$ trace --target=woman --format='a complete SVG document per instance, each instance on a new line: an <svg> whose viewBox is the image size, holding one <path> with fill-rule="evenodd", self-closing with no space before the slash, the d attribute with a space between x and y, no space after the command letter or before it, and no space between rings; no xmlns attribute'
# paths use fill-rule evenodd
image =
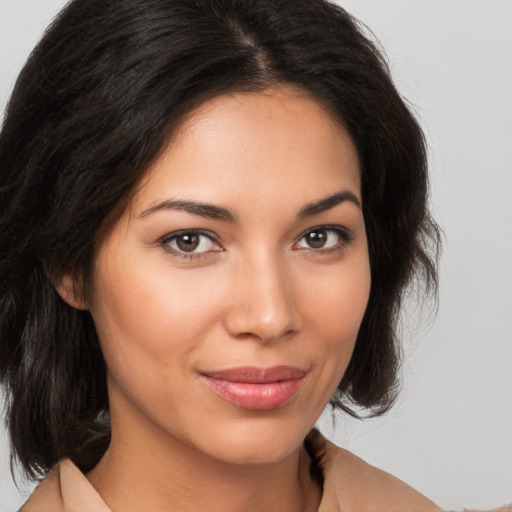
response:
<svg viewBox="0 0 512 512"><path fill-rule="evenodd" d="M401 297L415 275L423 281L428 292L435 288L434 255L439 235L428 213L425 149L421 130L394 88L380 54L344 10L321 0L209 0L74 0L46 33L22 72L10 102L0 140L1 376L9 397L8 419L14 453L30 476L46 476L22 510L237 510L307 510L439 510L433 503L399 481L327 442L312 426L328 403L350 414L384 414L396 399L398 358L395 323Z"/></svg>

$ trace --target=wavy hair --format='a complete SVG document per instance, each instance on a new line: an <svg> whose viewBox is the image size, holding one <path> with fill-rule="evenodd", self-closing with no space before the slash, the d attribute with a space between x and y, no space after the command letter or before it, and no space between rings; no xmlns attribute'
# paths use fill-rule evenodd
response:
<svg viewBox="0 0 512 512"><path fill-rule="evenodd" d="M185 114L209 98L231 91L260 91L277 84L290 84L302 88L331 111L352 136L360 161L364 219L368 238L372 281L369 301L350 363L330 404L356 416L361 407L373 416L387 411L396 398L401 346L397 339L397 318L404 292L416 275L428 293L437 291L436 260L440 234L428 211L428 175L424 137L417 121L394 86L383 56L361 25L342 8L322 0L73 0L56 18L30 56L15 85L0 136L0 381L5 388L7 421L14 455L31 478L43 475L59 460L69 456L83 472L92 469L109 445L110 429L105 364L90 313L71 308L59 296L51 283L66 272L82 278L86 295L97 247L123 211L150 164L157 158Z"/></svg>

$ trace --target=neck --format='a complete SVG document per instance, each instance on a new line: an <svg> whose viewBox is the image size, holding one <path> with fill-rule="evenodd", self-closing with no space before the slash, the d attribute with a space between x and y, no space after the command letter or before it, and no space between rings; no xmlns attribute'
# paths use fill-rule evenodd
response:
<svg viewBox="0 0 512 512"><path fill-rule="evenodd" d="M113 416L112 442L101 462L86 476L113 512L138 512L142 510L157 512L176 510L183 512L209 511L214 512L238 512L245 509L254 512L317 512L321 495L320 490L309 474L310 459L303 445L284 459L267 464L231 464L212 458L155 427L151 435L142 435L133 428L129 431L116 429L116 423Z"/></svg>

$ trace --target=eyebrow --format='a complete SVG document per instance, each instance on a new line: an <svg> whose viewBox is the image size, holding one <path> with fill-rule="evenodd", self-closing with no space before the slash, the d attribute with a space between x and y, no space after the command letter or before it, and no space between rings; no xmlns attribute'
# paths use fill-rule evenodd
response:
<svg viewBox="0 0 512 512"><path fill-rule="evenodd" d="M360 209L361 209L361 203L354 193L348 190L343 190L323 199L309 203L302 208L299 212L298 217L303 218L309 217L328 210L342 203L347 202L352 203Z"/></svg>
<svg viewBox="0 0 512 512"><path fill-rule="evenodd" d="M238 217L234 212L227 208L211 204L187 200L180 200L170 199L161 202L145 210L140 215L140 219L158 211L165 210L181 210L196 215L216 220L221 220L233 223L237 223ZM351 202L359 208L361 208L360 202L353 192L346 190L342 190L323 199L309 203L302 208L297 215L298 218L306 218L328 210L344 202Z"/></svg>
<svg viewBox="0 0 512 512"><path fill-rule="evenodd" d="M159 203L142 212L140 216L142 218L148 215L161 210L181 210L196 215L217 220L222 220L234 223L237 222L237 217L235 213L226 208L210 204L186 200L176 200L170 199Z"/></svg>

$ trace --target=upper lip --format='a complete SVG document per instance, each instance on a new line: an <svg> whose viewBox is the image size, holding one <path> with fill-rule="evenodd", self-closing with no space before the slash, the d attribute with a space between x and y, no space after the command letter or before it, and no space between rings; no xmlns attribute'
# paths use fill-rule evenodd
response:
<svg viewBox="0 0 512 512"><path fill-rule="evenodd" d="M268 368L254 367L250 366L229 368L217 371L212 371L204 372L201 374L214 379L224 380L232 382L255 383L261 384L300 379L306 375L306 371L296 367L283 365Z"/></svg>

